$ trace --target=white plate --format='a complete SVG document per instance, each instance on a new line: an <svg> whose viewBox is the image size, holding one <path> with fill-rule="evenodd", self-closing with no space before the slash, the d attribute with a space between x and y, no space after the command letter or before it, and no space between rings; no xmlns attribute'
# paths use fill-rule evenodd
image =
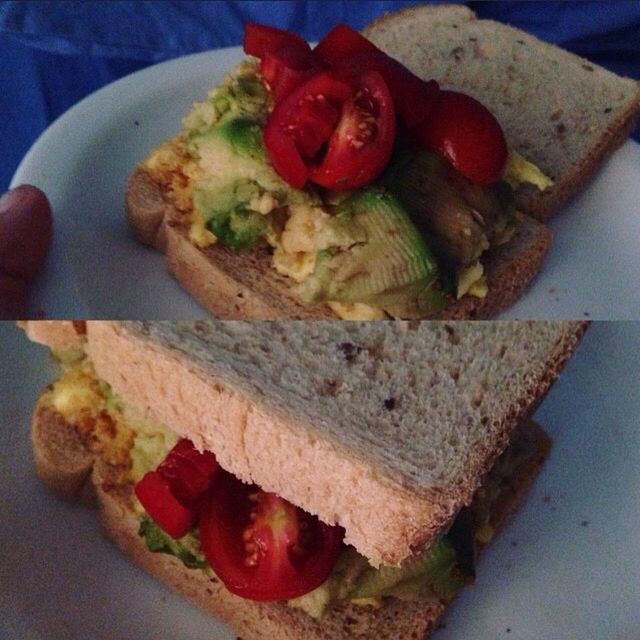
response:
<svg viewBox="0 0 640 640"><path fill-rule="evenodd" d="M33 311L42 309L49 317L136 318L201 318L204 310L187 295L167 273L162 256L136 243L128 233L123 214L123 185L133 166L154 146L177 131L192 102L203 98L208 88L220 81L223 75L242 55L240 48L229 48L189 56L150 67L120 80L91 95L54 122L37 141L17 169L11 184L32 183L46 191L52 203L56 222L53 248L45 273L35 289ZM567 318L588 316L603 319L640 318L640 289L637 285L640 263L640 145L629 140L606 164L596 181L551 222L556 237L541 273L524 298L510 309L503 317Z"/></svg>
<svg viewBox="0 0 640 640"><path fill-rule="evenodd" d="M640 490L640 379L637 355L640 342L640 323L600 323L592 327L536 415L554 439L553 450L529 497L503 533L492 544L480 563L477 584L462 591L445 618L446 628L434 636L440 640L499 640L574 640L578 638L636 640L640 635ZM55 376L45 349L28 342L13 324L0 325L0 359L9 375L0 376L0 484L2 491L0 506L0 638L7 640L39 639L54 640L106 638L113 640L236 638L229 630L128 563L112 545L101 537L95 512L66 504L47 494L33 473L28 437L30 412L39 389Z"/></svg>

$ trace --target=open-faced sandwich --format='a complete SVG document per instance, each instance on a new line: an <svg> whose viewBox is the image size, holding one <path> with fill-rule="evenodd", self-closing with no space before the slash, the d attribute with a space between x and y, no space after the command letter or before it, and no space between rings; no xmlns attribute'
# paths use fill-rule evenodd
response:
<svg viewBox="0 0 640 640"><path fill-rule="evenodd" d="M129 223L140 239L166 252L172 273L206 308L223 318L480 318L494 315L518 299L539 270L552 236L544 221L591 177L608 153L625 139L640 104L638 82L618 77L571 54L505 25L479 19L466 7L422 6L384 16L367 27L362 35L344 24L336 26L313 48L295 34L262 25L246 24L244 49L248 56L184 118L182 131L153 150L131 175L125 195Z"/></svg>

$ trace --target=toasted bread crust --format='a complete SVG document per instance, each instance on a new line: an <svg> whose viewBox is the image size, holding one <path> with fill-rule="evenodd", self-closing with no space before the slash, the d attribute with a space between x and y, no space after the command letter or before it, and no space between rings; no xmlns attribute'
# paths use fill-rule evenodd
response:
<svg viewBox="0 0 640 640"><path fill-rule="evenodd" d="M221 319L314 319L337 318L330 308L323 304L304 304L292 290L289 279L277 273L273 267L270 252L264 246L238 253L217 244L201 250L190 242L179 213L164 195L160 186L154 183L150 173L140 164L129 177L125 194L127 216L135 235L143 242L165 252L170 270L178 280L205 308ZM449 305L439 317L443 319L483 319L490 318L508 307L521 296L538 272L551 241L551 233L548 228L531 218L525 217L520 229L508 243L489 252L484 260L489 292L484 299L468 295Z"/></svg>
<svg viewBox="0 0 640 640"><path fill-rule="evenodd" d="M407 603L388 598L380 608L345 605L334 608L320 622L283 603L261 603L245 600L230 593L215 577L211 578L201 571L188 569L177 559L168 555L149 552L138 532L138 520L130 507L131 488L112 486L108 465L103 460L94 458L82 445L73 425L40 399L34 412L32 424L32 442L35 459L47 458L46 472L39 474L50 489L68 499L76 499L88 492L96 495L102 523L107 534L125 553L130 559L151 574L204 609L228 623L246 640L265 640L275 638L286 640L363 639L372 638L406 640L424 637L435 628L446 607L445 603ZM505 495L491 516L492 527L497 528L504 525L507 518L521 501L533 481L549 447L549 439L538 426L529 421L523 428L533 452L526 463L517 469ZM78 462L73 466L86 468L87 457L91 457L84 490L78 492L78 482L65 471L75 456ZM74 442L80 446L67 450L67 443Z"/></svg>
<svg viewBox="0 0 640 640"><path fill-rule="evenodd" d="M636 97L611 125L603 133L597 144L562 176L562 180L557 181L550 187L542 191L535 189L521 189L516 191L516 203L519 209L539 220L545 222L593 179L600 167L611 154L624 143L635 125L640 107L640 82Z"/></svg>

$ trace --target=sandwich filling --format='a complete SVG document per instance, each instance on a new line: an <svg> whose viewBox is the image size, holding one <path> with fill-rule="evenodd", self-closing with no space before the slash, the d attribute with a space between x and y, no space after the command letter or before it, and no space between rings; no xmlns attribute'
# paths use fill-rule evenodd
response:
<svg viewBox="0 0 640 640"><path fill-rule="evenodd" d="M171 554L181 560L188 569L217 576L233 593L256 600L282 600L314 617L321 617L331 608L346 603L379 607L386 598L426 601L446 601L475 576L474 561L476 551L490 541L495 529L491 513L508 488L509 478L536 453L526 436L516 438L491 470L470 506L463 509L449 529L429 548L396 567L384 566L375 569L354 548L341 544L341 528L329 526L277 496L240 482L225 470L217 470L214 454L197 452L190 443L163 426L144 418L112 392L109 386L97 378L89 359L75 351L61 355L61 375L42 395L37 406L52 409L77 431L86 449L99 459L105 470L102 490L116 493L139 519L139 535L143 537L150 552ZM161 476L179 490L170 495L150 486ZM194 495L201 493L200 518L191 522L189 511ZM251 584L251 571L262 571L261 579ZM237 506L244 501L251 511L242 515ZM287 571L282 570L282 553L288 558ZM221 529L232 532L234 539L219 533ZM218 472L213 481L206 479Z"/></svg>
<svg viewBox="0 0 640 640"><path fill-rule="evenodd" d="M461 174L440 153L412 146L406 136L398 132L390 159L370 183L353 188L328 188L310 181L294 188L283 176L287 172L274 164L281 157L270 148L264 131L278 109L277 94L265 76L265 65L251 58L244 60L185 117L181 133L155 149L143 164L175 207L192 243L203 248L218 242L239 252L263 243L271 247L274 269L288 277L303 301L327 303L339 317L348 319L415 318L431 316L451 301L468 294L483 298L488 290L481 259L486 251L508 241L518 226L519 216L514 208L513 188L526 181L544 190L552 181L515 152L509 153L500 179L490 184L477 184ZM309 122L295 124L306 136L301 144L310 144L309 136L319 108L324 115L329 98L320 93L301 100L313 112ZM379 104L357 127L373 126L380 135Z"/></svg>

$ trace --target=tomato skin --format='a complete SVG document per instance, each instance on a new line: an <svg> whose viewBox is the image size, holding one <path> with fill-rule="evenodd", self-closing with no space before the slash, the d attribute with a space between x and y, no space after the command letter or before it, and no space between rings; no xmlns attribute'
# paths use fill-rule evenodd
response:
<svg viewBox="0 0 640 640"><path fill-rule="evenodd" d="M206 451L200 452L196 450L192 442L187 439L181 439L172 449L162 463L158 466L157 471L169 484L173 493L180 502L191 509L197 510L199 503L207 490L213 474L217 472L220 468L213 453Z"/></svg>
<svg viewBox="0 0 640 640"><path fill-rule="evenodd" d="M320 106L314 109L310 105L311 101L326 102L334 109L348 98L352 92L352 88L329 72L324 71L316 74L306 82L295 89L278 104L267 120L264 131L264 141L268 156L277 173L294 188L301 188L308 179L309 173L303 154L319 148L326 138L320 140L324 131L328 135L326 127L322 126L329 122L326 118L332 118L331 111ZM306 122L301 119L306 113L311 118L310 122Z"/></svg>
<svg viewBox="0 0 640 640"><path fill-rule="evenodd" d="M267 25L256 23L246 23L244 29L243 49L248 55L252 55L261 59L268 53L272 53L286 46L297 50L311 52L309 45L301 36L291 32Z"/></svg>
<svg viewBox="0 0 640 640"><path fill-rule="evenodd" d="M485 106L468 95L453 91L442 91L430 118L417 127L414 133L419 140L426 148L438 151L463 175L476 183L485 184L493 183L501 177L506 161L508 152L505 136L497 120Z"/></svg>
<svg viewBox="0 0 640 640"><path fill-rule="evenodd" d="M253 485L247 485L224 471L216 477L200 518L200 539L203 552L213 570L231 592L244 598L261 601L289 599L311 591L327 579L335 564L341 547L344 531L340 528L327 525L276 495L264 492Z"/></svg>
<svg viewBox="0 0 640 640"><path fill-rule="evenodd" d="M194 525L196 521L195 512L181 504L174 495L167 481L156 471L150 471L136 484L134 490L137 497L155 523L171 536L176 539L185 535Z"/></svg>
<svg viewBox="0 0 640 640"><path fill-rule="evenodd" d="M171 450L157 469L149 472L135 485L134 492L151 518L167 533L175 538L183 537L197 522L202 501L215 474L219 472L220 468L213 453L197 451L192 442L187 439L181 439Z"/></svg>
<svg viewBox="0 0 640 640"><path fill-rule="evenodd" d="M331 29L316 46L313 51L316 57L330 65L334 65L340 62L357 55L371 53L377 53L381 51L366 38L357 31L346 24L340 23Z"/></svg>
<svg viewBox="0 0 640 640"><path fill-rule="evenodd" d="M327 151L320 164L310 169L309 178L315 183L334 190L347 190L362 186L372 181L382 172L390 157L395 139L396 123L393 102L388 88L381 75L375 71L367 71L357 78L357 87L353 96L343 103L341 118L329 141Z"/></svg>
<svg viewBox="0 0 640 640"><path fill-rule="evenodd" d="M296 49L285 47L272 52L267 52L260 62L260 72L271 92L275 103L277 104L294 89L322 69L309 52L301 52Z"/></svg>
<svg viewBox="0 0 640 640"><path fill-rule="evenodd" d="M367 71L377 71L383 78L389 89L398 117L410 129L428 118L437 101L440 90L438 84L435 80L425 81L416 76L401 64L381 51L361 53L335 63L334 70L341 77L351 78L356 77Z"/></svg>

